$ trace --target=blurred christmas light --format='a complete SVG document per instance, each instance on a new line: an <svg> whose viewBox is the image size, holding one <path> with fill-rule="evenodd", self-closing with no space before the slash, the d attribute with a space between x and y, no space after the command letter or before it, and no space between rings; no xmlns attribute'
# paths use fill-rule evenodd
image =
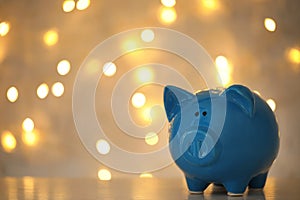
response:
<svg viewBox="0 0 300 200"><path fill-rule="evenodd" d="M23 132L22 133L22 139L23 143L29 146L32 146L36 144L38 139L37 134L37 132L35 131L25 131Z"/></svg>
<svg viewBox="0 0 300 200"><path fill-rule="evenodd" d="M274 19L270 18L265 18L264 21L264 25L266 29L267 30L271 32L274 32L276 29L276 21L275 23Z"/></svg>
<svg viewBox="0 0 300 200"><path fill-rule="evenodd" d="M287 54L288 58L289 61L296 64L300 64L300 49L296 48L292 48L290 49L289 49Z"/></svg>
<svg viewBox="0 0 300 200"><path fill-rule="evenodd" d="M142 93L135 93L132 97L131 101L132 105L136 108L140 108L144 106L146 102L146 98L144 94Z"/></svg>
<svg viewBox="0 0 300 200"><path fill-rule="evenodd" d="M4 131L1 136L1 143L2 147L4 150L4 151L9 153L13 151L16 147L16 145L17 143L15 138L13 134L9 131Z"/></svg>
<svg viewBox="0 0 300 200"><path fill-rule="evenodd" d="M151 109L150 107L147 107L141 110L140 111L139 115L140 119L142 119L145 124L150 124L152 122Z"/></svg>
<svg viewBox="0 0 300 200"><path fill-rule="evenodd" d="M70 69L71 69L71 65L69 61L64 59L65 60L61 60L58 64L57 66L57 70L58 74L62 75L63 76L69 73Z"/></svg>
<svg viewBox="0 0 300 200"><path fill-rule="evenodd" d="M76 8L79 10L83 10L88 8L90 4L90 0L78 0L76 4Z"/></svg>
<svg viewBox="0 0 300 200"><path fill-rule="evenodd" d="M59 97L63 95L64 91L64 86L61 82L57 82L53 84L51 89L52 93L55 97Z"/></svg>
<svg viewBox="0 0 300 200"><path fill-rule="evenodd" d="M35 127L33 120L31 118L27 118L23 121L22 126L23 130L26 132L30 132L34 130L34 125Z"/></svg>
<svg viewBox="0 0 300 200"><path fill-rule="evenodd" d="M124 41L122 45L123 50L127 51L131 51L136 49L137 47L138 49L138 45L137 42L133 39L128 39Z"/></svg>
<svg viewBox="0 0 300 200"><path fill-rule="evenodd" d="M151 69L151 68L146 67L142 67L142 68L137 69L135 73L135 79L140 82L143 83L150 82L153 78L153 73Z"/></svg>
<svg viewBox="0 0 300 200"><path fill-rule="evenodd" d="M161 23L166 24L170 24L174 22L177 18L177 14L175 9L173 8L162 7L160 11L160 15L159 18L161 22Z"/></svg>
<svg viewBox="0 0 300 200"><path fill-rule="evenodd" d="M159 138L157 134L153 132L149 132L151 133L146 134L145 138L145 142L149 145L152 145L150 146L157 144L159 140Z"/></svg>
<svg viewBox="0 0 300 200"><path fill-rule="evenodd" d="M96 146L97 150L99 153L104 155L109 153L110 149L110 145L109 144L106 140L101 139L97 141Z"/></svg>
<svg viewBox="0 0 300 200"><path fill-rule="evenodd" d="M112 62L108 62L106 63L105 63L103 67L103 71L104 75L109 77L113 76L116 72L117 69L115 64Z"/></svg>
<svg viewBox="0 0 300 200"><path fill-rule="evenodd" d="M260 92L256 91L255 89L253 92L260 96L261 96Z"/></svg>
<svg viewBox="0 0 300 200"><path fill-rule="evenodd" d="M217 10L220 6L219 0L201 0L202 6L203 6L205 10Z"/></svg>
<svg viewBox="0 0 300 200"><path fill-rule="evenodd" d="M13 102L17 101L19 95L18 91L16 87L13 86L11 87L7 90L7 98L9 101L13 103Z"/></svg>
<svg viewBox="0 0 300 200"><path fill-rule="evenodd" d="M70 12L74 10L75 6L75 1L73 0L66 0L63 2L63 6L61 7L63 7L63 11L66 12Z"/></svg>
<svg viewBox="0 0 300 200"><path fill-rule="evenodd" d="M98 177L100 180L107 181L111 180L112 177L110 171L106 169L100 169L98 172Z"/></svg>
<svg viewBox="0 0 300 200"><path fill-rule="evenodd" d="M46 32L43 37L44 41L47 46L51 46L55 45L58 41L58 37L59 39L57 31L53 30L50 30Z"/></svg>
<svg viewBox="0 0 300 200"><path fill-rule="evenodd" d="M167 7L172 7L176 5L176 0L161 0L162 5L166 6Z"/></svg>
<svg viewBox="0 0 300 200"><path fill-rule="evenodd" d="M142 175L141 173L139 177L142 178L153 178L153 175L150 173L142 173Z"/></svg>
<svg viewBox="0 0 300 200"><path fill-rule="evenodd" d="M269 99L266 101L268 105L269 105L273 112L276 110L276 104L274 100L273 99Z"/></svg>
<svg viewBox="0 0 300 200"><path fill-rule="evenodd" d="M49 92L49 88L47 84L45 83L43 83L39 85L37 89L37 96L41 99L43 99L47 97Z"/></svg>
<svg viewBox="0 0 300 200"><path fill-rule="evenodd" d="M230 83L231 79L231 68L226 57L224 56L218 56L215 61L218 72L221 78L223 84L226 86Z"/></svg>
<svg viewBox="0 0 300 200"><path fill-rule="evenodd" d="M0 25L0 36L4 36L7 35L8 31L9 33L10 28L10 24L7 22L1 22Z"/></svg>
<svg viewBox="0 0 300 200"><path fill-rule="evenodd" d="M155 36L153 31L149 29L146 29L142 31L141 35L141 39L145 42L151 42L153 41Z"/></svg>

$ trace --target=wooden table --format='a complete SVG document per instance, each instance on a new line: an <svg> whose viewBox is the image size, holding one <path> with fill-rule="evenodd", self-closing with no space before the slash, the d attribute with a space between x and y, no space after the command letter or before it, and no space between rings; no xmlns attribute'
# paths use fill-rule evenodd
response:
<svg viewBox="0 0 300 200"><path fill-rule="evenodd" d="M166 199L177 199L200 200L208 199L211 200L216 199L220 200L227 199L241 200L239 199L271 200L275 199L286 200L292 199L299 200L300 198L298 191L300 191L300 179L281 179L269 178L264 191L246 191L243 197L228 197L225 191L214 191L212 184L202 195L190 195L186 188L185 182L181 179L151 178L113 179L110 181L102 181L95 179L77 179L55 178L35 178L31 177L15 178L7 177L5 178L0 178L0 200L29 200L33 199L42 200L62 200L69 199L74 200L105 199L111 199L124 200L131 199L140 200L149 199L153 200Z"/></svg>

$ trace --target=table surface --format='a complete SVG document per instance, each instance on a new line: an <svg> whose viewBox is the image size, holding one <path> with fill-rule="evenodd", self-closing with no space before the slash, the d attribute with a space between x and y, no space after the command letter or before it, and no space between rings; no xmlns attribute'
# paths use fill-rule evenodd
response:
<svg viewBox="0 0 300 200"><path fill-rule="evenodd" d="M38 178L28 177L18 178L6 177L4 178L0 178L0 200L29 200L33 199L42 200L61 200L70 199L74 200L81 199L85 200L92 199L116 199L121 200L132 199L137 200L152 199L156 200L161 199L180 199L197 200L232 199L236 200L245 199L265 200L282 199L295 199L299 200L300 179L282 179L268 178L267 183L263 191L257 191L247 190L243 197L231 197L227 196L225 191L215 190L211 184L204 193L200 195L190 195L187 190L185 183L183 179L153 178L112 179L111 181L102 181L95 179L78 179L56 178Z"/></svg>

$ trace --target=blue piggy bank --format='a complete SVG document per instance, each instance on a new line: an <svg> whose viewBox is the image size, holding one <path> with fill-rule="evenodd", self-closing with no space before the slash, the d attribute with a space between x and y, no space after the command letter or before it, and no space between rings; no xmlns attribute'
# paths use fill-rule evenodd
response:
<svg viewBox="0 0 300 200"><path fill-rule="evenodd" d="M247 87L240 85L233 85L226 89L217 89L202 91L193 94L187 91L174 86L166 86L164 90L164 104L167 117L170 123L169 130L170 135L169 140L169 146L171 154L177 165L184 173L190 193L202 193L211 183L224 186L228 195L242 195L248 186L250 188L262 189L265 184L268 172L278 153L279 147L279 141L278 126L273 112L265 101L258 95L250 91Z"/></svg>

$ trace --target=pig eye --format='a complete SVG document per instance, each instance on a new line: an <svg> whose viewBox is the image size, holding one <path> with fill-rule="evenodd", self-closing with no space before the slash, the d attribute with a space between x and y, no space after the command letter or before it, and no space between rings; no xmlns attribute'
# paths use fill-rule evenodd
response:
<svg viewBox="0 0 300 200"><path fill-rule="evenodd" d="M195 112L194 116L195 115L197 118L199 116L199 112Z"/></svg>
<svg viewBox="0 0 300 200"><path fill-rule="evenodd" d="M202 113L203 116L206 116L207 114L206 110L205 112L204 110Z"/></svg>

